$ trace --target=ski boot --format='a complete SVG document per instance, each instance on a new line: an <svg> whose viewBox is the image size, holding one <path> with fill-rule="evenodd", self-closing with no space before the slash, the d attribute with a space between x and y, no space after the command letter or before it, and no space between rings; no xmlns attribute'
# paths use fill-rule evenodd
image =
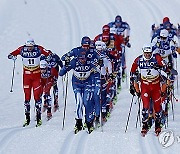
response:
<svg viewBox="0 0 180 154"><path fill-rule="evenodd" d="M117 94L119 94L121 90L121 79L122 78L118 77L117 82Z"/></svg>
<svg viewBox="0 0 180 154"><path fill-rule="evenodd" d="M161 132L161 127L155 127L155 132L156 136L160 136L159 135Z"/></svg>
<svg viewBox="0 0 180 154"><path fill-rule="evenodd" d="M30 123L30 113L25 113L26 117L26 119L23 125L23 127L25 127L29 125Z"/></svg>
<svg viewBox="0 0 180 154"><path fill-rule="evenodd" d="M49 112L47 114L47 121L51 119L52 118L52 114L53 113Z"/></svg>
<svg viewBox="0 0 180 154"><path fill-rule="evenodd" d="M111 100L110 102L109 105L110 103L109 108L111 112L113 109L113 102Z"/></svg>
<svg viewBox="0 0 180 154"><path fill-rule="evenodd" d="M142 120L143 126L142 127L141 134L144 138L147 133L149 129L148 128L148 124L149 120L148 122L149 118L149 114L148 116L149 112L148 114L148 109L143 108L142 113Z"/></svg>
<svg viewBox="0 0 180 154"><path fill-rule="evenodd" d="M99 128L100 126L99 116L96 116L95 119L94 123L95 125L95 129Z"/></svg>
<svg viewBox="0 0 180 154"><path fill-rule="evenodd" d="M107 116L106 118L107 114L106 112L102 112L102 123L108 122L107 121Z"/></svg>
<svg viewBox="0 0 180 154"><path fill-rule="evenodd" d="M120 84L117 88L117 94L119 94L122 88Z"/></svg>
<svg viewBox="0 0 180 154"><path fill-rule="evenodd" d="M52 118L51 107L52 106L48 106L47 111L47 121L51 119Z"/></svg>
<svg viewBox="0 0 180 154"><path fill-rule="evenodd" d="M82 120L83 119L76 119L76 123L74 129L74 133L76 134L80 131L81 131L83 127Z"/></svg>
<svg viewBox="0 0 180 154"><path fill-rule="evenodd" d="M113 99L113 104L114 106L117 102L117 95L115 95Z"/></svg>
<svg viewBox="0 0 180 154"><path fill-rule="evenodd" d="M107 104L106 107L106 118L109 119L110 117L110 104Z"/></svg>
<svg viewBox="0 0 180 154"><path fill-rule="evenodd" d="M155 132L156 136L160 136L159 135L161 131L161 112L157 113L155 113Z"/></svg>
<svg viewBox="0 0 180 154"><path fill-rule="evenodd" d="M152 115L149 115L148 122L148 128L149 130L152 126L154 122L154 119Z"/></svg>
<svg viewBox="0 0 180 154"><path fill-rule="evenodd" d="M37 127L38 127L42 125L42 120L41 119L37 120L36 128Z"/></svg>
<svg viewBox="0 0 180 154"><path fill-rule="evenodd" d="M148 123L147 122L143 122L143 124L141 132L142 137L146 137L145 136L147 133L149 129L148 128Z"/></svg>
<svg viewBox="0 0 180 154"><path fill-rule="evenodd" d="M36 127L38 127L42 125L41 114L42 113L37 113L37 122Z"/></svg>
<svg viewBox="0 0 180 154"><path fill-rule="evenodd" d="M94 129L93 125L93 121L91 122L86 122L88 130L89 135Z"/></svg>
<svg viewBox="0 0 180 154"><path fill-rule="evenodd" d="M125 68L123 68L122 71L122 82L124 82L126 77L125 70Z"/></svg>
<svg viewBox="0 0 180 154"><path fill-rule="evenodd" d="M83 125L83 131L86 127L87 129L87 125L85 121Z"/></svg>

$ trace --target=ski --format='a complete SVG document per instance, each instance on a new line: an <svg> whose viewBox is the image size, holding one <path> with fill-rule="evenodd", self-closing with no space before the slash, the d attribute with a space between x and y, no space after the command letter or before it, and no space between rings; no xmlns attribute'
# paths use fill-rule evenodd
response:
<svg viewBox="0 0 180 154"><path fill-rule="evenodd" d="M141 132L141 136L144 137L146 136L149 130L150 129L146 130L148 129L143 129Z"/></svg>
<svg viewBox="0 0 180 154"><path fill-rule="evenodd" d="M47 122L48 121L52 119L52 115L51 117L46 117Z"/></svg>
<svg viewBox="0 0 180 154"><path fill-rule="evenodd" d="M161 132L161 128L157 128L155 131L155 135L158 136L159 136L159 135Z"/></svg>

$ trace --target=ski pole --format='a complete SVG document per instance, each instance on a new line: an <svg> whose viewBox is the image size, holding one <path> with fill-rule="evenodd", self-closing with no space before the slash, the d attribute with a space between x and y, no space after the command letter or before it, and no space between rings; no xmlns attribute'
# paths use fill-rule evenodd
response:
<svg viewBox="0 0 180 154"><path fill-rule="evenodd" d="M171 96L171 106L172 110L173 120L174 122L174 106L173 101ZM171 95L172 97L172 93L171 91Z"/></svg>
<svg viewBox="0 0 180 154"><path fill-rule="evenodd" d="M179 94L178 89L178 74L177 77L177 94ZM177 57L176 59L176 71L177 69Z"/></svg>
<svg viewBox="0 0 180 154"><path fill-rule="evenodd" d="M139 97L138 99L138 110L136 122L136 127L137 129L138 119L139 119L140 126L141 128L141 124L140 113L140 105L141 101Z"/></svg>
<svg viewBox="0 0 180 154"><path fill-rule="evenodd" d="M125 132L126 134L127 130L129 122L131 111L134 97L134 95L133 95L130 106L128 117L126 127Z"/></svg>
<svg viewBox="0 0 180 154"><path fill-rule="evenodd" d="M101 121L100 119L101 125L100 123L101 128L101 132L103 132L103 125L102 112L102 96L101 98L102 93L101 95L102 91L100 87L100 117Z"/></svg>
<svg viewBox="0 0 180 154"><path fill-rule="evenodd" d="M14 78L15 66L15 59L14 61L13 70L12 74L11 87L10 92L14 92L13 91Z"/></svg>
<svg viewBox="0 0 180 154"><path fill-rule="evenodd" d="M65 116L66 108L67 100L68 86L68 75L67 73L66 81L66 85L65 98L64 103L65 101L64 109L63 122L62 131L64 129L65 121Z"/></svg>
<svg viewBox="0 0 180 154"><path fill-rule="evenodd" d="M64 98L64 82L66 77L66 73L63 77L62 75L62 80L63 92L63 100Z"/></svg>

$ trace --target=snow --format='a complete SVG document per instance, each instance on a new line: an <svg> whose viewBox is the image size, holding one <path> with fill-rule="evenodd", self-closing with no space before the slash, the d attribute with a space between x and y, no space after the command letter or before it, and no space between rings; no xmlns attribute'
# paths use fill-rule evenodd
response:
<svg viewBox="0 0 180 154"><path fill-rule="evenodd" d="M128 89L129 85L124 82L122 90L118 96L118 101L113 110L110 118L106 124L91 134L87 134L86 131L82 131L75 135L73 133L75 113L74 112L75 107L74 96L71 86L71 72L69 76L68 93L67 106L64 131L62 126L64 103L62 93L63 88L61 78L59 78L59 91L60 112L53 113L53 117L48 123L45 119L46 115L43 112L43 123L41 127L35 129L35 123L34 100L31 101L31 125L23 129L22 125L24 121L24 109L23 105L24 97L22 86L22 65L20 56L16 62L14 84L12 93L10 93L11 82L13 65L12 61L7 59L8 54L22 44L30 37L34 38L37 44L40 44L61 56L73 48L80 45L80 41L83 36L87 35L93 38L101 32L101 27L108 22L113 21L116 15L120 14L124 20L130 24L131 28L131 40L132 46L127 52L127 71L128 73L134 59L141 53L141 48L143 44L149 42L151 25L161 23L164 16L168 16L175 25L180 21L180 17L178 13L180 9L180 0L160 0L156 1L150 0L97 0L75 0L18 0L14 1L6 0L0 0L0 54L0 68L1 72L0 79L0 101L1 105L0 110L0 153L5 154L36 154L40 153L65 154L93 154L110 153L114 154L119 153L139 154L174 153L179 153L180 145L176 139L174 143L170 148L163 149L159 142L157 137L153 133L153 127L146 137L142 138L140 134L141 127L135 128L138 104L133 104L128 130L125 134L126 123L132 96L129 93ZM169 126L167 130L172 130L176 136L180 135L180 128L179 124L180 120L180 105L178 101L175 105L175 121L172 120L172 113L170 109ZM178 92L176 87L175 96L180 100L180 89ZM178 54L178 71L180 66Z"/></svg>

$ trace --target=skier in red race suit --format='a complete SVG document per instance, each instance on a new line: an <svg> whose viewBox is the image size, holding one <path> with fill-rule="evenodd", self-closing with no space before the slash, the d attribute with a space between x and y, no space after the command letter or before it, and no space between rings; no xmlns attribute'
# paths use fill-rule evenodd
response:
<svg viewBox="0 0 180 154"><path fill-rule="evenodd" d="M41 82L40 63L40 58L41 54L48 56L49 54L42 46L38 45L36 45L33 39L30 39L26 41L25 45L21 46L12 52L8 55L8 59L13 59L15 60L17 55L19 55L22 57L23 67L23 85L25 97L25 101L24 103L26 120L25 121L23 127L29 125L30 121L30 107L31 91L33 87L34 100L35 100L37 124L36 126L40 126L42 124L41 117L41 106L42 102L41 97Z"/></svg>
<svg viewBox="0 0 180 154"><path fill-rule="evenodd" d="M56 68L52 67L49 64L46 60L41 60L40 62L41 76L41 80L42 80L41 84L42 90L42 94L44 99L43 112L45 112L47 108L47 120L50 120L52 116L51 108L52 100L50 93L51 88L53 85L53 84L57 83L57 72Z"/></svg>
<svg viewBox="0 0 180 154"><path fill-rule="evenodd" d="M150 102L152 101L153 102L153 106L155 113L155 133L158 135L161 131L161 117L162 113L161 98L161 92L160 77L160 73L157 69L157 66L163 68L165 68L165 64L164 64L163 60L159 54L154 54L153 55L151 46L148 45L144 45L143 50L143 54L137 57L132 65L130 75L131 73L130 84L130 93L133 95L137 94L138 97L141 97L143 103L142 116L143 116L142 121L143 124L141 133L144 136L150 128L149 127L150 118L149 115ZM136 74L137 68L140 72L140 76L138 80L137 73ZM140 89L139 91L139 86L137 81L140 81Z"/></svg>

